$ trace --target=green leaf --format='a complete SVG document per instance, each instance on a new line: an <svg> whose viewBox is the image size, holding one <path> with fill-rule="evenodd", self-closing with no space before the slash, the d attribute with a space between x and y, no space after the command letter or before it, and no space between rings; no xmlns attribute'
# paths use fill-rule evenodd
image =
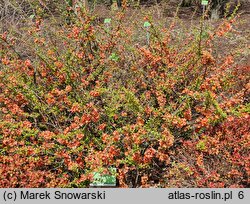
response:
<svg viewBox="0 0 250 204"><path fill-rule="evenodd" d="M206 146L205 141L199 141L196 146L196 149L202 151L206 149Z"/></svg>
<svg viewBox="0 0 250 204"><path fill-rule="evenodd" d="M108 169L110 173L111 174L103 174L100 172L94 172L93 181L90 185L93 186L115 186L116 184L116 168L110 168Z"/></svg>
<svg viewBox="0 0 250 204"><path fill-rule="evenodd" d="M150 27L152 25L147 21L145 22L144 23L144 27Z"/></svg>
<svg viewBox="0 0 250 204"><path fill-rule="evenodd" d="M105 25L106 24L110 24L111 22L111 18L107 18L105 19L104 20Z"/></svg>
<svg viewBox="0 0 250 204"><path fill-rule="evenodd" d="M28 17L31 19L32 19L36 16L33 14Z"/></svg>
<svg viewBox="0 0 250 204"><path fill-rule="evenodd" d="M119 59L119 57L116 53L112 53L109 58L110 59L113 61L116 61L116 63Z"/></svg>
<svg viewBox="0 0 250 204"><path fill-rule="evenodd" d="M203 31L201 35L202 40L203 39L207 39L209 36L208 32L204 31Z"/></svg>
<svg viewBox="0 0 250 204"><path fill-rule="evenodd" d="M202 0L201 4L205 6L209 5L208 4L208 0Z"/></svg>

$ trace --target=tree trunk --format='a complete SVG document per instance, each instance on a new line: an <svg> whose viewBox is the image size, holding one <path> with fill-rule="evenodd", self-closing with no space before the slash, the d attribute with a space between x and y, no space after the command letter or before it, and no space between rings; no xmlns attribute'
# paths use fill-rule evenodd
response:
<svg viewBox="0 0 250 204"><path fill-rule="evenodd" d="M212 0L211 11L211 19L215 19L213 20L219 19L222 14L223 14L226 3L230 1L228 0Z"/></svg>
<svg viewBox="0 0 250 204"><path fill-rule="evenodd" d="M212 20L216 20L219 19L220 15L220 6L217 6L211 9L211 18Z"/></svg>

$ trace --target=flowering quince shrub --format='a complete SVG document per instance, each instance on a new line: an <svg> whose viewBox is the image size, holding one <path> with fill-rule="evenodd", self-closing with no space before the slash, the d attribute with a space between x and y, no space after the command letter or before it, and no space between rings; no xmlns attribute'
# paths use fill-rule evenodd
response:
<svg viewBox="0 0 250 204"><path fill-rule="evenodd" d="M249 131L250 124L249 111L249 65L240 66L234 61L234 54L220 58L214 54L213 49L216 43L231 31L233 25L237 19L225 20L219 27L209 30L205 36L200 34L195 30L177 44L171 33L176 26L174 21L168 29L158 27L151 21L149 46L142 42L134 43L137 27L124 25L124 13L116 13L116 19L109 28L104 25L97 25L94 17L79 11L72 23L54 30L48 27L43 19L38 17L26 34L29 40L22 42L23 49L26 48L29 57L23 57L16 47L20 42L18 36L5 33L1 35L0 70L0 187L88 187L93 178L93 172L104 169L104 173L108 173L108 167L117 167L118 187L249 187L250 162L249 151L250 144Z"/></svg>

